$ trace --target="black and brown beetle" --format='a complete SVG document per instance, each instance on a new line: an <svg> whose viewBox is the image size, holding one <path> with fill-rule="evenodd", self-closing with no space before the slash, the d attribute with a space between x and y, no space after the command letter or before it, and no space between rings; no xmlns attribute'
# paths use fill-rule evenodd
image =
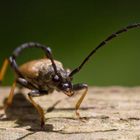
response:
<svg viewBox="0 0 140 140"><path fill-rule="evenodd" d="M96 47L90 53L79 66L70 72L70 71L65 70L60 62L53 59L51 51L47 46L37 43L32 42L23 44L15 49L13 53L9 58L5 60L1 70L0 73L0 82L2 82L8 63L9 63L16 74L16 77L10 92L10 94L7 101L6 107L8 107L12 102L14 90L16 86L16 82L22 86L31 90L28 94L29 99L30 101L37 110L40 115L41 121L41 127L44 127L45 122L44 119L44 112L42 108L37 104L35 102L32 97L34 96L43 95L50 93L51 93L55 90L64 92L67 96L71 96L75 94L78 91L83 89L84 91L82 95L78 101L75 107L76 109L76 114L80 119L80 115L78 112L79 107L87 93L88 88L87 84L82 84L84 83L72 85L72 79L74 75L75 74L81 70L84 65L89 59L96 51L118 35L129 30L130 29L140 27L140 23L136 24L133 24L121 29L114 33L109 36ZM46 58L37 60L34 60L26 63L19 67L18 66L16 62L17 57L19 56L24 49L28 48L32 48L33 47L39 48L41 49L45 52Z"/></svg>

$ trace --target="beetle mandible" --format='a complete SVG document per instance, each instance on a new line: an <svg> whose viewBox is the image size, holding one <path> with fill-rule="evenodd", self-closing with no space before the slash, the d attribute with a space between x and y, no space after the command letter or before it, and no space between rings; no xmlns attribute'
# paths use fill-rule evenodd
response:
<svg viewBox="0 0 140 140"><path fill-rule="evenodd" d="M71 72L64 69L61 62L58 61L53 59L52 53L50 48L44 45L37 43L33 42L25 43L21 45L15 49L10 57L4 61L2 68L0 72L0 82L2 82L4 76L8 65L9 64L16 74L15 80L12 86L6 105L6 107L10 106L12 102L15 86L16 88L16 83L20 84L22 86L31 90L28 94L29 100L32 104L37 110L40 116L41 123L41 127L44 127L45 123L44 112L40 105L39 105L34 101L32 97L40 95L44 95L50 93L51 93L55 90L64 92L67 96L73 96L76 92L80 90L84 90L83 93L78 101L75 106L76 114L80 119L80 115L78 111L83 100L87 93L88 89L88 88L87 84L82 84L84 83L78 84L72 84L72 80L74 75L80 71L83 67L84 65L89 59L96 51L118 35L124 32L126 32L130 29L140 27L140 23L136 23L138 24L133 24L121 29L114 33L109 36L90 52L89 54L78 67L71 71ZM37 60L30 61L18 67L18 65L16 62L17 57L19 56L24 49L29 48L33 48L33 47L42 49L45 52L46 58Z"/></svg>

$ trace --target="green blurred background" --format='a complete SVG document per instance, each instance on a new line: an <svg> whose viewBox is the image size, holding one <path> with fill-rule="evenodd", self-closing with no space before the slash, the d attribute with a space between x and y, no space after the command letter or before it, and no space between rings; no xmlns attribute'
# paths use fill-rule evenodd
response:
<svg viewBox="0 0 140 140"><path fill-rule="evenodd" d="M97 0L49 0L23 0L3 1L1 0L0 5L0 67L5 57L8 57L17 46L25 42L34 41L50 46L52 50L54 57L63 63L64 67L72 69L78 66L81 62L88 54L89 52L111 33L129 24L140 22L140 0L116 0L118 1L110 0L103 1ZM111 85L134 86L140 85L140 62L139 64L140 56L140 29L134 29L124 34L110 42L110 43L96 53L85 66L74 78L74 83L81 82L96 86L107 86ZM27 50L18 58L18 63L23 63L31 59L43 57L43 53L37 49ZM8 85L12 83L14 77L12 71L9 69L4 80L4 85Z"/></svg>

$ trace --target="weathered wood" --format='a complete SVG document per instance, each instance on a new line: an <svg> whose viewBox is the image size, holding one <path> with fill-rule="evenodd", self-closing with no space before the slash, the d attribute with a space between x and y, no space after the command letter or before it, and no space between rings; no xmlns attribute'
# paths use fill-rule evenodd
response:
<svg viewBox="0 0 140 140"><path fill-rule="evenodd" d="M86 121L77 120L75 113L74 107L76 102L80 96L80 93L73 97L68 97L62 93L55 93L45 96L39 97L35 97L34 100L42 106L45 111L46 125L47 130L43 131L40 130L39 117L36 111L28 101L23 94L19 94L17 89L14 98L12 106L5 111L1 107L0 114L0 140L21 140L19 139L32 140L36 139L39 140L56 140L54 139L63 140L80 140L101 139L105 140L120 139L124 139L131 140L136 139L136 140L140 139L140 87L129 88L119 87L90 87L89 92L87 96L83 102L80 109L81 116L86 118ZM0 106L2 106L5 99L8 96L9 88L0 88ZM26 90L20 92L27 92ZM53 104L55 106L53 109Z"/></svg>

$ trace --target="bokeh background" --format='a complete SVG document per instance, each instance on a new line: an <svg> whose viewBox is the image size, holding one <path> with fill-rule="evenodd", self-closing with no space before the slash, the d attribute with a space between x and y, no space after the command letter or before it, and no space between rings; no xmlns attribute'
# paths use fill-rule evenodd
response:
<svg viewBox="0 0 140 140"><path fill-rule="evenodd" d="M54 57L63 63L64 67L72 69L78 66L81 62L89 53L96 46L111 33L129 24L140 22L140 0L116 0L118 1L110 0L103 1L97 0L39 0L22 0L4 1L0 0L0 67L2 64L3 60L11 54L14 48L25 42L33 41L42 43L51 47ZM139 86L140 84L140 36L140 29L135 29L121 35L108 44L97 52L84 67L74 78L74 83L81 82L88 83L89 85L100 86L120 85L125 86ZM28 50L27 48L18 60L18 63L21 64L31 59L40 58L44 57L42 51L35 49ZM2 84L7 85L11 84L14 78L13 72L9 69Z"/></svg>

